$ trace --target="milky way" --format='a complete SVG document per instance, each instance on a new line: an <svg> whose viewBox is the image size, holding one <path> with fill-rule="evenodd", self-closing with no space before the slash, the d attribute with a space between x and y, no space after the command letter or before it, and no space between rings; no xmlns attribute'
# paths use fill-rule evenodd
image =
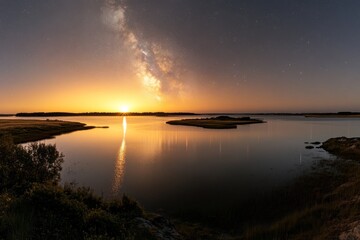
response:
<svg viewBox="0 0 360 240"><path fill-rule="evenodd" d="M135 69L137 76L147 91L151 94L159 101L163 100L168 93L180 95L183 89L183 84L180 80L180 75L172 53L167 49L166 49L159 43L150 41L140 36L128 27L127 9L126 2L124 1L107 0L103 9L103 22L119 35L123 45L130 51L134 58L133 65Z"/></svg>

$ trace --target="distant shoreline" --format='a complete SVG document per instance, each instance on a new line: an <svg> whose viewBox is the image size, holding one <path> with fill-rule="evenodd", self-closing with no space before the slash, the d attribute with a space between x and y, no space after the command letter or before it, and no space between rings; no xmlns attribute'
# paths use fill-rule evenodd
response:
<svg viewBox="0 0 360 240"><path fill-rule="evenodd" d="M181 112L129 112L125 113L117 112L82 112L78 113L68 112L20 112L22 113L10 114L0 114L0 117L75 117L79 116L83 117L104 116L149 116L163 117L182 116L215 116L226 115L233 116L237 115L256 116L302 116L308 118L360 118L360 112L344 112L330 113L332 112L324 113L309 112L295 113L279 113L275 112L271 113L250 113L252 112L244 113L228 113L224 112L212 113L203 113Z"/></svg>
<svg viewBox="0 0 360 240"><path fill-rule="evenodd" d="M307 118L360 118L360 113L343 114L335 113L333 114L311 114L303 115Z"/></svg>
<svg viewBox="0 0 360 240"><path fill-rule="evenodd" d="M179 116L198 115L194 113L182 112L169 112L171 113L163 112L129 112L125 113L115 112L84 112L80 113L62 112L35 112L31 113L18 113L12 116L21 117L63 117L84 116L159 116L163 117L164 116Z"/></svg>

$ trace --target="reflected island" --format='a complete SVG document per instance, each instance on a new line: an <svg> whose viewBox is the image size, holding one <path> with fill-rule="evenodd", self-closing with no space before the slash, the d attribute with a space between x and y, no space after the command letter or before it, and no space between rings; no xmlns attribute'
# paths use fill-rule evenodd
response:
<svg viewBox="0 0 360 240"><path fill-rule="evenodd" d="M237 128L237 125L242 125L260 123L265 123L265 121L258 119L253 119L249 117L243 117L237 118L226 116L220 116L211 118L189 119L175 120L174 120L166 122L168 124L173 125L177 125L192 126L205 128L212 129L232 129Z"/></svg>

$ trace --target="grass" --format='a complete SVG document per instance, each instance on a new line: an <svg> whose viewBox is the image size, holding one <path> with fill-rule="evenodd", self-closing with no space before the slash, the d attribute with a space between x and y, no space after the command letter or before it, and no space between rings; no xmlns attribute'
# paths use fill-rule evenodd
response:
<svg viewBox="0 0 360 240"><path fill-rule="evenodd" d="M51 138L55 137L54 136L72 132L81 130L85 130L95 128L91 126L86 126L86 124L76 122L72 122L55 120L29 120L7 119L0 119L0 135L11 135L15 144L41 140Z"/></svg>

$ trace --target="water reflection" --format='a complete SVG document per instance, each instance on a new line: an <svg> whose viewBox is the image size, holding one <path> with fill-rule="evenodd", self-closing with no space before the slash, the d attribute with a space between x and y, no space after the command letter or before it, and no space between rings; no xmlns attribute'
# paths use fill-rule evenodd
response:
<svg viewBox="0 0 360 240"><path fill-rule="evenodd" d="M127 123L126 118L124 115L122 125L123 135L121 145L117 155L117 158L115 164L114 174L114 178L112 186L112 192L114 196L118 195L119 194L121 185L122 185L123 179L125 172L126 150L126 137Z"/></svg>

